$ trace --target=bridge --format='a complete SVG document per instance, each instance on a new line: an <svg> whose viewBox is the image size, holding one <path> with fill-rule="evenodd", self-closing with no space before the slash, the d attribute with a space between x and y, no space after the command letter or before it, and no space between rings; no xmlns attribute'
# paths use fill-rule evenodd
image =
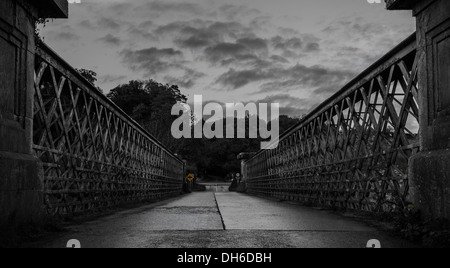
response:
<svg viewBox="0 0 450 268"><path fill-rule="evenodd" d="M154 204L142 206L68 228L93 247L115 246L104 242L107 236L115 237L115 241L127 241L118 246L175 246L166 242L167 236L185 246L219 246L210 241L221 242L225 246L333 246L362 247L369 238L380 237L389 246L414 246L405 241L391 238L376 229L353 219L320 209L335 208L392 215L419 214L423 222L450 218L450 166L450 119L449 69L450 63L450 3L445 0L386 0L388 9L411 9L417 18L417 31L346 85L281 136L278 149L241 154L243 180L238 193L209 191L180 196L185 186L185 163L100 92L48 46L34 38L34 21L44 18L65 18L68 13L67 0L47 0L36 3L26 0L4 0L0 4L0 46L4 56L0 60L0 168L2 175L0 182L0 230L5 234L27 224L39 225L47 218L57 217L88 216L99 211L147 201L159 201ZM61 237L39 246L56 246L69 237ZM98 233L97 240L93 240L91 231ZM156 242L150 242L149 235L154 237Z"/></svg>
<svg viewBox="0 0 450 268"><path fill-rule="evenodd" d="M277 149L258 152L245 161L243 166L246 185L249 193L286 200L298 201L323 206L344 208L374 212L389 212L402 211L410 204L408 200L409 187L408 174L409 159L419 151L419 116L418 93L420 89L417 82L417 61L416 38L414 34L385 56L305 117L299 125L293 127L280 137L280 144Z"/></svg>
<svg viewBox="0 0 450 268"><path fill-rule="evenodd" d="M72 215L115 206L125 203L162 199L180 194L182 190L184 174L184 162L166 148L80 75L43 43L39 43L35 56L35 87L33 117L33 150L42 167L44 183L44 202L48 215Z"/></svg>

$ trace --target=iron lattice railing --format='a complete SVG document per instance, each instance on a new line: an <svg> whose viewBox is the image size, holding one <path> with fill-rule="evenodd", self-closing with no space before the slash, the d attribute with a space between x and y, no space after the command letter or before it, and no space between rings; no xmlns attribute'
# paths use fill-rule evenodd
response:
<svg viewBox="0 0 450 268"><path fill-rule="evenodd" d="M341 207L374 212L389 212L401 210L407 204L408 190L408 159L419 150L418 140L419 118L416 46L415 34L398 46L308 115L297 125L281 135L279 147L273 150L262 150L245 162L244 169L248 192L258 195L286 200L294 200L321 206Z"/></svg>
<svg viewBox="0 0 450 268"><path fill-rule="evenodd" d="M184 170L183 162L163 146L113 103L82 77L69 65L44 44L40 44L36 50L35 63L35 86L33 140L35 154L41 160L44 174L44 200L48 213L52 215L67 215L76 214L136 201L162 199L181 193L182 189Z"/></svg>

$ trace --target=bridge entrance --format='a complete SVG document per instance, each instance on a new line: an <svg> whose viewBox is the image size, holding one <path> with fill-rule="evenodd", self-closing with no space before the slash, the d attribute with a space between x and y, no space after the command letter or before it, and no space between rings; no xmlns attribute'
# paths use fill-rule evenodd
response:
<svg viewBox="0 0 450 268"><path fill-rule="evenodd" d="M142 206L138 208L119 212L111 216L68 227L67 232L56 238L44 243L31 244L30 247L42 247L59 248L64 247L69 239L77 238L84 248L112 248L116 247L145 248L304 248L365 248L369 240L375 238L379 240L384 248L401 248L418 247L419 245L400 239L391 237L384 232L360 222L327 211L304 207L294 204L280 202L234 192L208 192L197 192L150 205Z"/></svg>
<svg viewBox="0 0 450 268"><path fill-rule="evenodd" d="M245 231L271 230L271 223L280 232L304 231L365 233L348 222L344 225L351 229L330 227L317 218L321 212L265 200L259 197L298 202L326 208L331 207L365 212L394 214L419 213L424 221L450 218L450 152L450 96L449 92L450 2L445 0L386 0L389 9L412 9L417 19L417 31L359 75L281 136L278 148L243 155L241 190L254 196L226 192L226 185L205 184L206 191L179 197L185 183L186 163L149 133L90 83L50 48L35 38L35 21L49 17L63 18L68 16L68 5L66 0L42 0L38 4L28 0L1 0L0 5L0 48L4 54L0 59L0 164L3 176L0 180L0 230L6 233L26 223L41 223L45 217L61 217L82 215L126 204L171 199L142 211L144 216L158 214L168 221L173 221L171 211L187 211L175 222L165 228L180 228L184 218L186 226L195 226L203 216L216 224L217 214L221 216L222 231L233 230L235 235L246 235ZM214 199L215 208L194 203ZM323 214L324 219L335 220L331 214ZM280 218L286 219L286 225L277 225ZM129 226L117 218L117 226ZM300 226L295 231L290 226Z"/></svg>

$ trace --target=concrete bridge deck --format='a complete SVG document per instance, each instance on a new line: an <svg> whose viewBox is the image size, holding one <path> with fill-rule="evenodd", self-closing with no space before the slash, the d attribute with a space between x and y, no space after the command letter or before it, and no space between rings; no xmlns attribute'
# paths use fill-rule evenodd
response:
<svg viewBox="0 0 450 268"><path fill-rule="evenodd" d="M65 247L68 240L73 239L79 240L84 248L120 247L143 248L240 248L244 247L257 248L306 248L327 247L364 248L369 239L377 239L381 241L383 247L416 247L417 245L401 239L390 236L384 232L342 216L326 211L303 207L293 204L278 202L238 193L210 191L206 192L198 192L165 201L128 210L77 225L67 227L67 231L54 238L30 246L41 247L60 248Z"/></svg>

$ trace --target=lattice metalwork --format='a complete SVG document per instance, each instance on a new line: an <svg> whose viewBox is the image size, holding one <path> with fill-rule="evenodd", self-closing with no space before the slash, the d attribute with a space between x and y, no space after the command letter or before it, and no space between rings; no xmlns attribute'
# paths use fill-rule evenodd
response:
<svg viewBox="0 0 450 268"><path fill-rule="evenodd" d="M348 208L376 212L390 212L402 209L406 205L408 194L408 159L419 150L418 139L419 117L416 48L415 36L411 36L396 48L304 118L300 124L289 130L280 137L280 144L277 149L260 151L245 163L248 191L254 194L288 200L295 200L316 205Z"/></svg>
<svg viewBox="0 0 450 268"><path fill-rule="evenodd" d="M85 80L72 68L47 47L43 44L36 50L35 71L34 126L33 138L35 154L41 161L43 165L45 204L49 214L56 215L68 215L81 213L125 203L166 198L181 193L184 173L184 163L164 147L141 127Z"/></svg>

